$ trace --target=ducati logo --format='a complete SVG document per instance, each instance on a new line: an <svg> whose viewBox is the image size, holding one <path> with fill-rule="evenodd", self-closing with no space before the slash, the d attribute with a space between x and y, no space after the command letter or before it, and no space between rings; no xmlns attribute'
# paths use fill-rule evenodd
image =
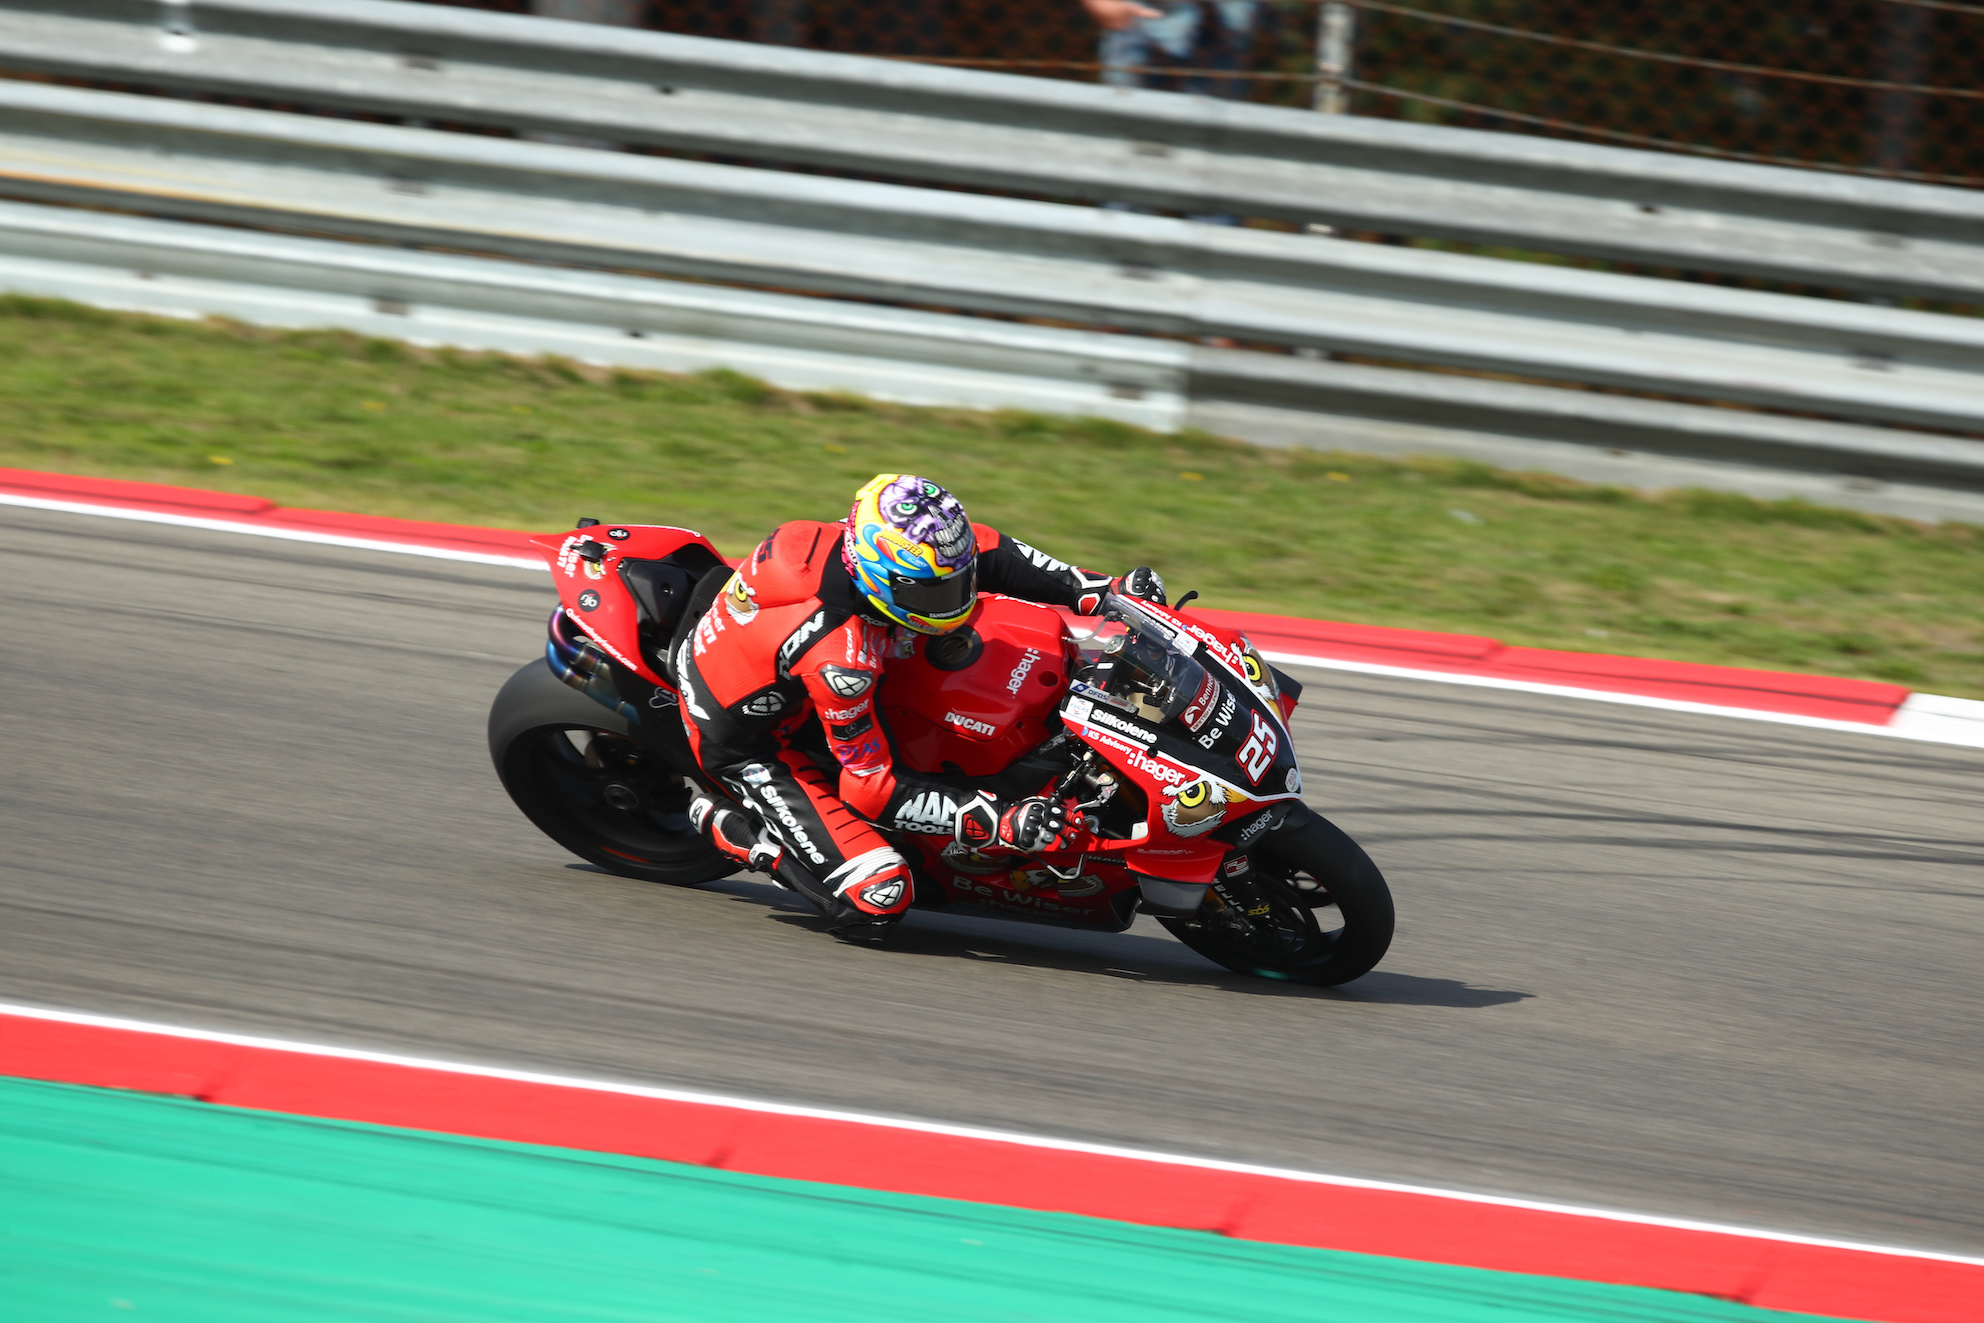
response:
<svg viewBox="0 0 1984 1323"><path fill-rule="evenodd" d="M783 710L786 705L786 698L776 690L758 694L739 705L743 713L754 716L772 716Z"/></svg>
<svg viewBox="0 0 1984 1323"><path fill-rule="evenodd" d="M991 723L974 719L955 712L947 712L945 719L947 723L976 734L987 736L991 736L997 733L997 727Z"/></svg>
<svg viewBox="0 0 1984 1323"><path fill-rule="evenodd" d="M821 668L821 676L835 695L843 699L853 699L865 693L872 685L874 677L871 672L828 665Z"/></svg>

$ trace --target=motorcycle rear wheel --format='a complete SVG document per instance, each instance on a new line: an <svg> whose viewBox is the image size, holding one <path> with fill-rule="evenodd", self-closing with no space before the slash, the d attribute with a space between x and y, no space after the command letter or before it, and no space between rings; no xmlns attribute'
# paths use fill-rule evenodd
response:
<svg viewBox="0 0 1984 1323"><path fill-rule="evenodd" d="M517 807L546 835L576 855L616 875L689 887L728 876L735 866L690 825L686 809L694 790L665 759L633 740L630 721L560 681L540 659L522 666L498 692L489 714L489 748L499 779Z"/></svg>
<svg viewBox="0 0 1984 1323"><path fill-rule="evenodd" d="M1386 954L1394 931L1394 902L1381 872L1357 843L1322 816L1305 809L1253 848L1251 874L1226 883L1230 893L1248 901L1245 925L1233 924L1210 892L1205 908L1189 918L1160 918L1161 923L1191 949L1236 973L1333 987L1368 973Z"/></svg>

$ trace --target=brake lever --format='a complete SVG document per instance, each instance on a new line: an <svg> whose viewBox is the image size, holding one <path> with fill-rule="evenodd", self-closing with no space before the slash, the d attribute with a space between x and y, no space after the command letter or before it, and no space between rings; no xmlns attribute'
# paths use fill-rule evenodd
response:
<svg viewBox="0 0 1984 1323"><path fill-rule="evenodd" d="M1064 869L1049 862L1038 853L1033 856L1034 861L1060 881L1071 881L1080 877L1089 847L1095 839L1090 819L1085 817L1076 821L1057 842L1053 853L1076 853L1076 859L1072 866Z"/></svg>

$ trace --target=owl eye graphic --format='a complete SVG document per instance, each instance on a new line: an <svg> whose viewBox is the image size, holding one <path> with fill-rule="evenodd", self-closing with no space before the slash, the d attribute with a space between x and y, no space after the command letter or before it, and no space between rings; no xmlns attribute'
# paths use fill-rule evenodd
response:
<svg viewBox="0 0 1984 1323"><path fill-rule="evenodd" d="M1199 780L1178 789L1170 801L1164 805L1163 816L1166 824L1180 836L1195 836L1213 830L1224 820L1227 810L1226 795L1207 780Z"/></svg>

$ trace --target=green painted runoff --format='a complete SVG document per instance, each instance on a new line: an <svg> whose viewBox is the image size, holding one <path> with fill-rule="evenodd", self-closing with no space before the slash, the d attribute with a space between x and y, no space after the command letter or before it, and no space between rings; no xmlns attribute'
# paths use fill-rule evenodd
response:
<svg viewBox="0 0 1984 1323"><path fill-rule="evenodd" d="M0 1079L0 1313L11 1323L124 1319L222 1323L344 1318L375 1320L862 1320L1080 1320L1085 1323L1170 1323L1191 1320L1326 1323L1761 1323L1795 1317L1697 1297L1248 1242L1102 1220L749 1176L661 1162L225 1108L185 1099Z"/></svg>

